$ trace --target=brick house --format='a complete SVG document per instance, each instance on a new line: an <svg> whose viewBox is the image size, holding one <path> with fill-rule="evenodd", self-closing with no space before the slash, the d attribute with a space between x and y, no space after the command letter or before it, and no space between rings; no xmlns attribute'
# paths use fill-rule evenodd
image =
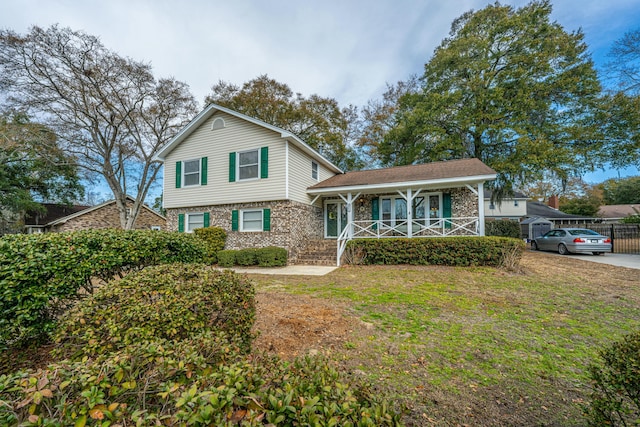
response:
<svg viewBox="0 0 640 427"><path fill-rule="evenodd" d="M293 134L253 118L211 103L158 152L156 158L164 162L164 180L163 201L169 230L189 232L198 227L217 226L227 230L227 248L278 246L288 249L290 261L295 262L305 252L313 251L320 247L333 247L333 253L341 254L347 241L356 238L407 237L411 238L464 235L484 235L484 182L495 179L496 173L477 158L345 173Z"/></svg>
<svg viewBox="0 0 640 427"><path fill-rule="evenodd" d="M29 214L25 219L25 232L30 233L73 231L91 229L121 228L116 202L112 200L92 207L82 206L67 206L52 204L44 204L46 214ZM153 229L162 230L166 229L166 219L148 207L143 205L134 225L134 229ZM127 203L133 205L133 200L128 198Z"/></svg>

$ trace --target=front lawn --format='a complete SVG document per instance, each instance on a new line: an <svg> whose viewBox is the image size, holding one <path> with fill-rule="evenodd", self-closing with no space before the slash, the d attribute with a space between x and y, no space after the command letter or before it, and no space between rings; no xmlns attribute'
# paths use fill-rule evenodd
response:
<svg viewBox="0 0 640 427"><path fill-rule="evenodd" d="M344 267L324 277L254 276L263 305L283 294L313 296L317 307L339 307L344 316L352 318L351 332L341 345L331 351L332 357L351 374L367 377L401 409L405 408L406 425L563 425L585 425L582 408L588 401L589 385L586 368L602 346L640 328L640 272L546 254L526 252L522 263L523 273L515 274L492 268L419 267L411 266L379 267ZM277 331L265 330L264 335L277 334L272 341L278 341ZM289 317L286 306L281 308L283 316Z"/></svg>

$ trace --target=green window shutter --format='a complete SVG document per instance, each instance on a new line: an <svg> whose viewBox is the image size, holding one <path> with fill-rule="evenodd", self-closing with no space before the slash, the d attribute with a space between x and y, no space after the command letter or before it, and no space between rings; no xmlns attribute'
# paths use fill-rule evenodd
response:
<svg viewBox="0 0 640 427"><path fill-rule="evenodd" d="M231 152L230 154L229 152L229 182L235 182L236 180L236 154L235 152Z"/></svg>
<svg viewBox="0 0 640 427"><path fill-rule="evenodd" d="M210 226L210 214L209 212L205 212L203 215L203 227L206 228Z"/></svg>
<svg viewBox="0 0 640 427"><path fill-rule="evenodd" d="M379 220L379 200L378 198L374 198L371 202L371 216L372 220L376 221ZM373 229L376 230L377 228L377 224L373 224Z"/></svg>
<svg viewBox="0 0 640 427"><path fill-rule="evenodd" d="M451 203L451 194L449 193L443 193L442 199L443 201L443 218L448 219L450 219L452 214ZM452 223L449 222L445 223L445 228L451 229L451 224Z"/></svg>
<svg viewBox="0 0 640 427"><path fill-rule="evenodd" d="M271 222L270 209L264 209L263 212L263 231L270 231L271 229Z"/></svg>
<svg viewBox="0 0 640 427"><path fill-rule="evenodd" d="M233 210L232 213L232 231L238 231L239 227L239 211L237 210Z"/></svg>
<svg viewBox="0 0 640 427"><path fill-rule="evenodd" d="M176 178L175 176L176 184L176 188L181 188L181 176L182 162L180 161L178 162L176 162Z"/></svg>
<svg viewBox="0 0 640 427"><path fill-rule="evenodd" d="M268 147L263 147L261 148L260 159L261 166L260 169L260 178L268 178Z"/></svg>
<svg viewBox="0 0 640 427"><path fill-rule="evenodd" d="M208 161L207 157L202 157L201 160L201 185L207 185L207 177Z"/></svg>
<svg viewBox="0 0 640 427"><path fill-rule="evenodd" d="M179 214L178 217L178 231L180 232L184 232L185 226L185 215L183 214Z"/></svg>

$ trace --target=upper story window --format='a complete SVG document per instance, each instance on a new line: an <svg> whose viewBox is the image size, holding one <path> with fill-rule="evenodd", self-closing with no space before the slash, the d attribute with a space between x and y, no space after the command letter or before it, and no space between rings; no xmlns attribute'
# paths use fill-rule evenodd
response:
<svg viewBox="0 0 640 427"><path fill-rule="evenodd" d="M262 147L262 148L229 153L229 182L257 179L264 179L268 178L268 147Z"/></svg>
<svg viewBox="0 0 640 427"><path fill-rule="evenodd" d="M311 166L312 171L311 175L314 180L318 181L319 177L319 174L318 163L317 163L313 161L311 163L312 168Z"/></svg>
<svg viewBox="0 0 640 427"><path fill-rule="evenodd" d="M517 207L519 206L519 204L518 200L514 200L514 206Z"/></svg>
<svg viewBox="0 0 640 427"><path fill-rule="evenodd" d="M200 181L200 159L183 162L183 181L185 186L199 185Z"/></svg>
<svg viewBox="0 0 640 427"><path fill-rule="evenodd" d="M207 185L207 157L202 157L202 158L176 162L176 188L200 185Z"/></svg>
<svg viewBox="0 0 640 427"><path fill-rule="evenodd" d="M238 153L238 172L239 180L254 179L259 178L259 150L255 150L247 151Z"/></svg>

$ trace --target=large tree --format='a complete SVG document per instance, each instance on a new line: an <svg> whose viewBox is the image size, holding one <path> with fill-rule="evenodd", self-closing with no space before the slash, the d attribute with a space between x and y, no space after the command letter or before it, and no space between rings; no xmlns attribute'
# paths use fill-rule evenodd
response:
<svg viewBox="0 0 640 427"><path fill-rule="evenodd" d="M0 90L12 106L27 110L53 129L67 154L73 157L86 172L102 176L112 191L118 208L122 227L128 229L132 227L150 188L162 165L153 158L159 148L185 124L196 111L196 104L186 84L170 78L155 80L150 65L125 58L104 47L98 38L79 31L53 26L47 29L32 27L27 34L21 35L9 30L0 30ZM126 204L126 195L135 196L135 201L129 214Z"/></svg>
<svg viewBox="0 0 640 427"><path fill-rule="evenodd" d="M0 115L0 221L4 224L11 222L26 211L42 209L40 202L55 200L64 203L70 203L82 196L83 190L77 172L76 162L60 149L57 138L51 130L40 124L31 122L24 114L14 113Z"/></svg>
<svg viewBox="0 0 640 427"><path fill-rule="evenodd" d="M353 147L357 114L354 106L341 108L335 99L313 95L306 97L299 93L294 93L289 86L270 78L265 74L244 83L241 87L228 82L220 81L212 87L211 92L205 99L206 104L213 103L226 107L291 132L303 140L335 164L345 170L360 168L361 163Z"/></svg>
<svg viewBox="0 0 640 427"><path fill-rule="evenodd" d="M479 158L498 172L495 194L499 197L521 183L541 176L544 171L551 171L561 179L592 168L598 160L592 156L602 139L597 114L600 102L600 85L581 32L568 33L558 23L550 21L551 3L546 1L534 1L520 9L496 3L476 12L467 12L453 22L450 34L435 51L421 79L421 91L401 97L395 124L378 147L379 158L384 164L395 165L471 157Z"/></svg>
<svg viewBox="0 0 640 427"><path fill-rule="evenodd" d="M613 88L609 97L610 104L609 115L607 119L607 136L610 143L606 150L613 165L617 167L622 167L633 165L640 168L640 29L626 33L620 40L615 42L609 54L611 60L606 69L606 76L612 84Z"/></svg>

